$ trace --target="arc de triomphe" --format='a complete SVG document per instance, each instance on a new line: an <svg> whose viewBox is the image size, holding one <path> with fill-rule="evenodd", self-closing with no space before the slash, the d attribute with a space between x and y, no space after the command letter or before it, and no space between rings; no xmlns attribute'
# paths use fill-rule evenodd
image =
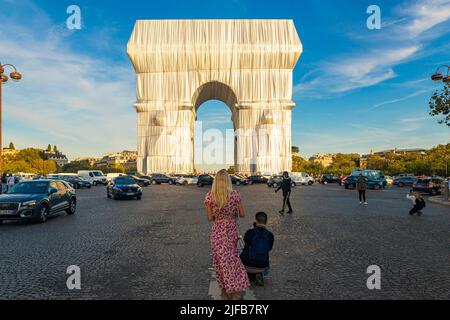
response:
<svg viewBox="0 0 450 320"><path fill-rule="evenodd" d="M138 116L138 171L144 173L192 173L194 169L194 131L197 109L202 103L212 99L222 100L230 108L235 132L235 171L242 173L275 173L292 170L291 148L291 114L295 104L292 100L293 70L302 52L302 46L292 20L137 20L126 49L136 71L137 99L135 106Z"/></svg>

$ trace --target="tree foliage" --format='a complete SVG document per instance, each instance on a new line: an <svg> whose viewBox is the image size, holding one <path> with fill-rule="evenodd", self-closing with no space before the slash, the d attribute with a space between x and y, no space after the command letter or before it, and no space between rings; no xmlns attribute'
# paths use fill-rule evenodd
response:
<svg viewBox="0 0 450 320"><path fill-rule="evenodd" d="M444 116L438 122L442 124L444 123L448 126L450 126L450 83L446 83L443 89L434 93L429 103L430 109L430 116Z"/></svg>
<svg viewBox="0 0 450 320"><path fill-rule="evenodd" d="M13 156L5 157L4 166L4 172L10 172L15 173L19 172L40 174L41 175L45 175L57 172L58 168L56 162L52 160L45 159L43 152L40 150L32 148L28 148L19 151L18 153Z"/></svg>

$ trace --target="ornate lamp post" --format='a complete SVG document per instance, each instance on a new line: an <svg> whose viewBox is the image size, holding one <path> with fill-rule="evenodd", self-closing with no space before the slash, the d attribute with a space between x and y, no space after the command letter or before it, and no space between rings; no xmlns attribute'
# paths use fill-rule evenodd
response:
<svg viewBox="0 0 450 320"><path fill-rule="evenodd" d="M441 81L445 83L449 83L450 81L450 76L449 74L450 70L450 66L446 65L442 65L437 68L435 73L431 76L432 81ZM445 76L443 73L440 73L440 69L442 68L446 68L447 70L447 72Z"/></svg>
<svg viewBox="0 0 450 320"><path fill-rule="evenodd" d="M450 66L448 65L442 65L437 68L435 73L431 76L432 81L439 82L437 81L441 81L444 83L450 83L450 74L449 76L450 70ZM449 191L450 185L449 187L450 182L445 180L444 181L444 200L449 202L449 198L450 190ZM446 75L444 77L444 74L439 72L441 68L447 69ZM446 175L448 175L448 155L446 158Z"/></svg>
<svg viewBox="0 0 450 320"><path fill-rule="evenodd" d="M1 185L0 189L0 193L4 192L3 191L2 176L3 178L3 157L2 134L2 87L3 83L5 83L10 79L14 81L18 81L22 79L22 74L18 72L15 66L10 64L1 64L1 61L0 63L0 182L1 180L0 185ZM10 73L9 77L5 74L5 68L10 67L14 70Z"/></svg>

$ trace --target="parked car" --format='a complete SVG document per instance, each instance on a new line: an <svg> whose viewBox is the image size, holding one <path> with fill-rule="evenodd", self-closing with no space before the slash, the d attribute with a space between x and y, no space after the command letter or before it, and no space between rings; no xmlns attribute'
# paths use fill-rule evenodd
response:
<svg viewBox="0 0 450 320"><path fill-rule="evenodd" d="M367 181L367 188L377 190L381 189L385 187L387 183L385 179L372 177L366 177ZM357 181L359 177L360 176L355 176L353 175L346 178L343 184L346 190L347 189L355 189L357 185Z"/></svg>
<svg viewBox="0 0 450 320"><path fill-rule="evenodd" d="M114 178L121 176L125 176L128 174L120 173L108 173L107 175L106 173L107 181L109 182Z"/></svg>
<svg viewBox="0 0 450 320"><path fill-rule="evenodd" d="M142 197L142 189L132 177L128 176L118 176L120 177L113 178L111 182L107 186L107 197L116 200L120 198L135 198L140 201Z"/></svg>
<svg viewBox="0 0 450 320"><path fill-rule="evenodd" d="M5 194L0 194L0 223L6 220L26 220L44 223L50 215L55 215L63 211L67 212L70 216L76 212L76 206L77 202L75 189L66 182L58 180L47 180L38 180L24 181L17 184L9 191Z"/></svg>
<svg viewBox="0 0 450 320"><path fill-rule="evenodd" d="M214 179L211 175L205 174L204 175L200 175L198 178L197 185L198 187L202 187L206 185L212 185L214 180Z"/></svg>
<svg viewBox="0 0 450 320"><path fill-rule="evenodd" d="M395 178L393 181L393 185L395 186L402 187L409 186L413 186L415 182L417 182L418 179L416 177L408 176L402 176L404 177Z"/></svg>
<svg viewBox="0 0 450 320"><path fill-rule="evenodd" d="M314 178L303 172L293 172L289 174L290 176L290 177L295 184L296 185L310 185L314 184Z"/></svg>
<svg viewBox="0 0 450 320"><path fill-rule="evenodd" d="M268 180L269 180L270 176L269 177L260 175L254 175L249 177L248 178L248 184L267 184Z"/></svg>
<svg viewBox="0 0 450 320"><path fill-rule="evenodd" d="M413 186L413 191L418 191L418 192L430 194L434 196L442 193L444 189L444 179L437 177L433 177L431 178L421 178L416 181Z"/></svg>
<svg viewBox="0 0 450 320"><path fill-rule="evenodd" d="M281 184L283 180L283 176L281 175L272 175L268 181L267 183L268 187L278 188ZM296 184L293 180L291 186L294 187L296 186ZM292 181L292 178L291 179Z"/></svg>
<svg viewBox="0 0 450 320"><path fill-rule="evenodd" d="M150 178L151 184L155 185L165 183L167 183L171 185L176 184L176 178L164 174L156 173L155 173L150 176Z"/></svg>
<svg viewBox="0 0 450 320"><path fill-rule="evenodd" d="M230 176L232 184L239 186L240 185L247 185L249 181L248 179L235 175L232 175Z"/></svg>
<svg viewBox="0 0 450 320"><path fill-rule="evenodd" d="M91 188L92 186L91 182L78 176L61 176L60 179L69 183L76 189L81 188Z"/></svg>
<svg viewBox="0 0 450 320"><path fill-rule="evenodd" d="M390 176L385 176L386 181L388 186L394 185L393 184L394 179Z"/></svg>
<svg viewBox="0 0 450 320"><path fill-rule="evenodd" d="M199 179L197 176L191 175L182 175L176 180L176 184L178 185L182 185L197 184Z"/></svg>
<svg viewBox="0 0 450 320"><path fill-rule="evenodd" d="M101 184L105 185L109 182L107 182L107 178L102 171L98 170L78 170L78 175L85 179L89 181L95 186L99 184Z"/></svg>
<svg viewBox="0 0 450 320"><path fill-rule="evenodd" d="M136 183L141 187L146 187L150 185L151 184L150 180L143 178L132 175L130 176L128 176L135 180Z"/></svg>
<svg viewBox="0 0 450 320"><path fill-rule="evenodd" d="M336 183L341 183L341 178L339 176L331 174L326 174L322 176L319 181L321 184Z"/></svg>

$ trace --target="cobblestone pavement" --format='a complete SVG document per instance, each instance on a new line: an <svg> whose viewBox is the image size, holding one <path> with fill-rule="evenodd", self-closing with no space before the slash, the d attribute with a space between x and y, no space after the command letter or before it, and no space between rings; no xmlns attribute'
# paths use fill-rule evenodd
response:
<svg viewBox="0 0 450 320"><path fill-rule="evenodd" d="M210 299L208 292L212 275L209 241L210 225L206 222L203 200L206 188L161 185L145 188L143 201L130 200L116 201L107 199L104 186L78 192L78 212L73 216L62 215L51 219L45 224L7 223L0 226L0 299ZM252 288L252 295L259 299L450 299L450 208L429 202L422 217L407 215L412 204L405 198L406 188L368 192L369 206L360 205L355 191L349 191L333 185L324 186L320 185L297 187L291 196L295 214L282 216L277 213L280 208L281 195L263 185L239 187L248 216L240 222L241 233L248 228L256 211L263 210L269 213L270 226L276 237L275 247L271 255L272 271L264 287ZM66 268L71 265L79 265L82 273L82 290L70 292L66 286ZM381 267L381 290L369 291L366 286L366 268L372 264Z"/></svg>

